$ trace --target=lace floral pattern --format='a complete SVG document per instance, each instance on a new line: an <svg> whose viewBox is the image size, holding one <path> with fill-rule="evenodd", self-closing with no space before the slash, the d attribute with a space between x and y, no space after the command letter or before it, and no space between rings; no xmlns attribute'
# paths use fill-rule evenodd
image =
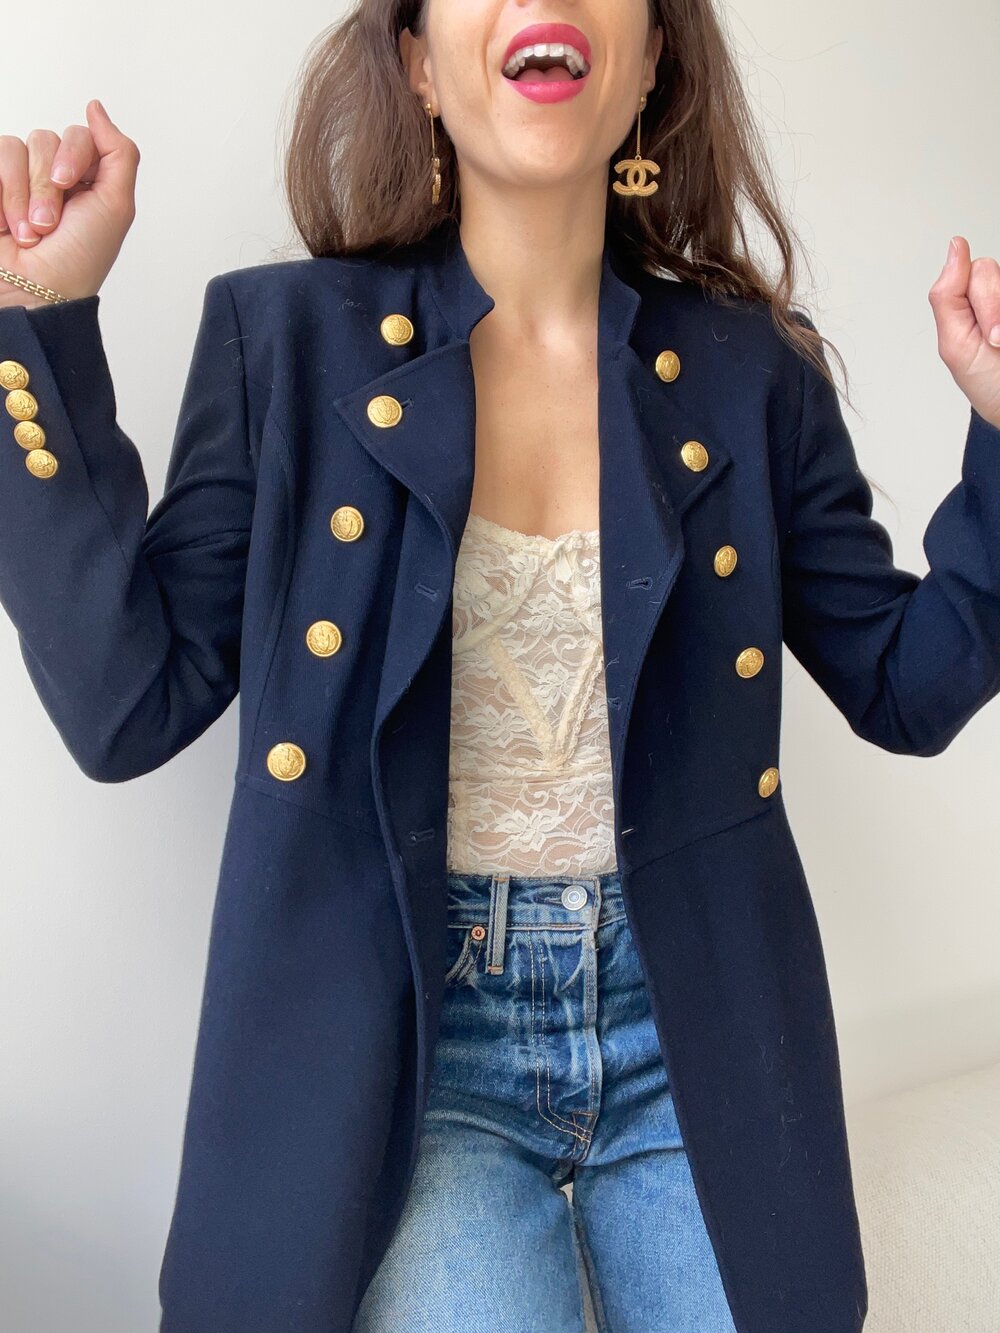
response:
<svg viewBox="0 0 1000 1333"><path fill-rule="evenodd" d="M453 659L448 828L448 868L454 872L570 875L599 873L616 868L611 768L602 649L599 532L574 530L554 539L514 531L470 513L458 554L453 599Z"/></svg>

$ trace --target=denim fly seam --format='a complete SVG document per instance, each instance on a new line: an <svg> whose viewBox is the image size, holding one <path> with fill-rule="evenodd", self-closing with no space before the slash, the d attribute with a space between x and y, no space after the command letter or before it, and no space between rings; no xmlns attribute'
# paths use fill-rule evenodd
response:
<svg viewBox="0 0 1000 1333"><path fill-rule="evenodd" d="M599 935L619 923L618 931L628 930L618 872L579 876L517 876L498 871L491 874L448 874L449 966L445 1031L429 1115L456 1114L484 1127L482 1094L515 1119L529 1117L550 1139L537 1147L569 1163L582 1161L589 1151L601 1101L602 1059L597 1029ZM477 1081L484 1075L463 1061L464 1042L491 1041L491 1050L498 1052L504 1039L515 1042L528 1058L520 1073L499 1053L491 1071L492 1083L479 1083L480 1101L476 1104Z"/></svg>

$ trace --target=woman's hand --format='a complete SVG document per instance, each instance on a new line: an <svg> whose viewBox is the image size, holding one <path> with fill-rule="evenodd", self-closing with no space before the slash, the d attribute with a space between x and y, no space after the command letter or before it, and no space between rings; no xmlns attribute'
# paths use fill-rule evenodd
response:
<svg viewBox="0 0 1000 1333"><path fill-rule="evenodd" d="M47 129L33 129L24 141L12 135L0 135L0 266L73 299L97 294L113 264L135 215L135 182L140 155L137 146L112 123L100 102L93 99L86 107L88 125L69 125L62 137ZM46 300L0 278L0 304L44 304ZM49 209L51 221L35 221L35 208ZM65 179L53 180L52 172L66 167Z"/></svg>
<svg viewBox="0 0 1000 1333"><path fill-rule="evenodd" d="M972 261L968 243L964 237L956 236L952 240L947 263L928 294L937 325L939 353L955 380L979 415L1000 430L1000 262L986 256Z"/></svg>

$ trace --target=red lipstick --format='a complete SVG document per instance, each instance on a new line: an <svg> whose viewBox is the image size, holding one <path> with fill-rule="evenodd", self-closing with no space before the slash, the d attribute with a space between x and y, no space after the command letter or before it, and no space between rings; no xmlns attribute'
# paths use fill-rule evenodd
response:
<svg viewBox="0 0 1000 1333"><path fill-rule="evenodd" d="M511 40L504 54L501 67L505 66L516 51L526 46L544 43L564 43L578 50L589 66L591 62L591 48L588 39L576 25L561 23L536 23L521 29ZM581 76L569 79L533 78L528 70L517 81L505 77L503 81L525 97L536 102L548 104L569 99L581 93L589 75L589 71Z"/></svg>

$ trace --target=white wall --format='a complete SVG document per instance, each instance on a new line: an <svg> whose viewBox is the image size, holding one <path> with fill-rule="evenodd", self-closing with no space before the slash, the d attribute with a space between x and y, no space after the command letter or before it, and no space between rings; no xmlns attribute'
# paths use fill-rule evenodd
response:
<svg viewBox="0 0 1000 1333"><path fill-rule="evenodd" d="M0 1325L11 1333L150 1333L157 1325L156 1279L172 1205L212 903L236 751L236 705L201 740L160 771L119 787L93 784L77 770L31 689L10 623L0 618L0 699L7 756L0 764L3 839L0 851ZM995 95L1000 19L994 0L954 0L948 7L854 0L817 8L786 0L739 0L728 20L761 113L785 197L813 259L816 287L799 290L849 364L861 419L849 415L864 470L890 491L896 508L876 496L876 513L893 533L898 564L925 573L921 536L934 507L957 481L968 406L937 356L928 292L955 231L968 236L974 254L1000 254ZM281 201L280 130L290 109L286 96L306 44L336 15L338 7L304 4L282 11L281 23L235 22L233 7L178 2L160 11L104 1L86 9L59 0L24 14L0 87L0 133L80 122L93 95L141 146L137 220L101 296L101 319L123 427L143 452L152 502L159 497L205 283L215 273L264 261L291 236ZM1000 996L997 795L1000 703L989 704L941 757L923 761L884 754L856 738L786 650L783 786L825 937L849 1101L1000 1058ZM45 583L45 533L39 534L39 584Z"/></svg>

